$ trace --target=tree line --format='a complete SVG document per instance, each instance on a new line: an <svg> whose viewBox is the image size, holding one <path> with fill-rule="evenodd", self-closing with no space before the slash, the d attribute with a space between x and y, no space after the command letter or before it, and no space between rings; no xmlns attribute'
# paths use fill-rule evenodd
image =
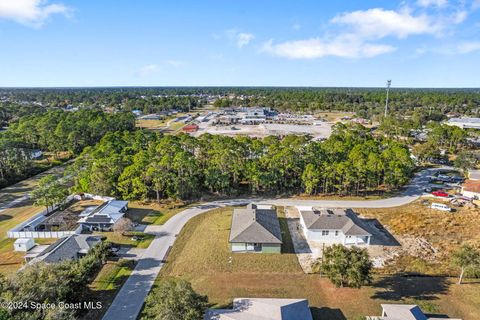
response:
<svg viewBox="0 0 480 320"><path fill-rule="evenodd" d="M401 143L382 137L374 137L364 126L336 124L330 138L324 141L313 141L307 136L287 136L282 138L271 136L262 139L246 137L231 137L205 134L197 138L183 134L174 136L142 131L109 133L96 145L85 149L68 171L74 180L75 191L88 192L131 199L159 199L169 198L192 199L206 192L219 195L256 194L283 194L305 192L310 194L331 193L346 195L381 189L394 189L406 183L415 169L407 147Z"/></svg>
<svg viewBox="0 0 480 320"><path fill-rule="evenodd" d="M67 112L59 110L51 110L41 115L28 116L20 118L17 122L11 124L9 128L5 134L7 138L13 138L28 144L30 147L53 152L69 151L73 154L77 154L82 151L84 147L95 144L103 136L108 132L128 130L134 130L135 126L135 120L133 115L129 113L119 113L111 114L100 111L102 110L83 109L76 112Z"/></svg>
<svg viewBox="0 0 480 320"><path fill-rule="evenodd" d="M297 112L311 112L335 110L356 112L358 116L368 118L379 117L383 114L385 99L385 88L330 88L296 87L292 88L286 87L145 87L143 88L75 88L19 89L0 89L0 97L4 96L11 101L18 101L24 103L36 103L46 107L60 108L71 104L81 107L88 107L111 108L122 110L139 109L146 112L155 112L176 108L185 110L207 103L205 95L222 99L216 104L223 107L232 106L262 106ZM480 89L427 89L391 88L389 108L392 114L412 115L414 111L431 119L444 118L446 113L453 112L478 117L480 108Z"/></svg>
<svg viewBox="0 0 480 320"><path fill-rule="evenodd" d="M77 112L67 112L60 110L51 110L44 113L28 115L19 118L9 126L8 130L0 132L0 187L5 186L38 173L42 169L34 163L31 154L33 149L38 149L51 152L56 155L61 152L67 152L71 155L78 155L86 146L96 144L106 132L131 130L135 129L135 119L131 113L122 113L110 114L97 110L84 109Z"/></svg>

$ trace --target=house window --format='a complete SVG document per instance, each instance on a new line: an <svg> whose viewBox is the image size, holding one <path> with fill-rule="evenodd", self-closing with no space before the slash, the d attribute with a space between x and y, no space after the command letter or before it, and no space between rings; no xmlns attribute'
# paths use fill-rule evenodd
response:
<svg viewBox="0 0 480 320"><path fill-rule="evenodd" d="M339 231L337 229L335 232L335 236L338 236L339 235Z"/></svg>
<svg viewBox="0 0 480 320"><path fill-rule="evenodd" d="M322 236L328 236L329 235L329 231L327 230L322 230Z"/></svg>

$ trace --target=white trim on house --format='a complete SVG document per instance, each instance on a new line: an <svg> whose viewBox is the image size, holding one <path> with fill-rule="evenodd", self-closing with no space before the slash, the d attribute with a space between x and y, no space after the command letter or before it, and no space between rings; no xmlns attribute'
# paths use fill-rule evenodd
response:
<svg viewBox="0 0 480 320"><path fill-rule="evenodd" d="M303 233L307 240L327 244L331 244L354 245L358 246L365 245L370 245L371 238L371 234L364 230L362 225L353 217L351 215L348 210L338 209L333 209L331 214L332 216L327 219L337 219L341 220L337 223L335 228L328 227L322 228L318 228L318 223L316 224L317 228L308 227L304 215L318 212L318 214L326 214L316 210L300 211L300 225ZM347 224L353 225L355 229L349 227ZM358 233L354 231L358 229Z"/></svg>

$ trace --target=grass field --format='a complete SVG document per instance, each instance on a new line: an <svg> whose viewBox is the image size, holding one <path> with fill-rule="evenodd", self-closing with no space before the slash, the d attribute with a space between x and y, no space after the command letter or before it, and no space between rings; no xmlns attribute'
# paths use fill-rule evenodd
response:
<svg viewBox="0 0 480 320"><path fill-rule="evenodd" d="M102 268L90 285L88 286L90 290L89 299L91 301L98 301L102 303L102 308L98 310L91 310L81 318L86 320L91 319L101 319L102 316L106 311L113 300L116 294L128 277L134 268L135 264L133 260L124 260L122 259L117 261L108 261Z"/></svg>
<svg viewBox="0 0 480 320"><path fill-rule="evenodd" d="M242 253L232 254L229 249L228 240L232 209L227 208L216 210L196 217L189 221L180 234L169 256L167 264L161 271L158 281L171 277L180 277L188 280L199 293L208 295L210 301L217 307L228 306L234 297L263 297L308 298L316 319L353 319L367 315L379 315L381 303L395 302L418 303L428 308L467 320L474 320L480 312L480 283L472 283L459 286L452 283L456 279L425 277L403 277L398 275L386 277L377 276L372 285L361 289L336 288L326 279L321 278L317 275L307 275L303 273L294 254L290 253L289 235L281 218L283 236L287 241L282 254L248 254Z"/></svg>
<svg viewBox="0 0 480 320"><path fill-rule="evenodd" d="M136 126L137 128L141 128L153 130L157 130L164 129L166 125L166 120L136 120Z"/></svg>
<svg viewBox="0 0 480 320"><path fill-rule="evenodd" d="M399 207L392 208L372 209L356 209L357 212L367 217L371 217L376 218L396 236L410 236L422 238L428 241L434 247L438 250L437 256L437 260L433 262L429 262L407 256L401 256L397 259L396 263L389 268L387 268L389 272L415 272L432 275L455 274L459 271L451 268L450 260L451 252L455 250L463 243L469 243L473 245L480 245L480 234L478 224L473 221L478 221L480 214L480 209L473 209L457 208L457 211L452 213L431 209L427 206L421 204L421 201L417 201L411 204Z"/></svg>
<svg viewBox="0 0 480 320"><path fill-rule="evenodd" d="M60 165L55 167L54 167L28 179L23 180L11 186L0 189L0 206L8 203L22 196L27 193L31 192L38 183L41 178L49 174L53 174L59 177L62 176L66 165ZM2 221L0 217L0 223ZM1 218L1 212L0 215Z"/></svg>
<svg viewBox="0 0 480 320"><path fill-rule="evenodd" d="M153 240L155 236L151 234L147 234L142 232L130 232L126 235L116 232L96 232L94 233L102 236L106 238L106 240L115 244L124 246L140 248L141 249L147 248ZM131 239L134 236L138 236L143 239L136 241Z"/></svg>
<svg viewBox="0 0 480 320"><path fill-rule="evenodd" d="M0 213L0 273L5 274L10 274L18 270L23 263L23 259L24 253L16 252L13 251L13 244L16 239L11 239L7 238L7 231L39 212L41 212L45 208L34 206L33 207L31 201L27 201L16 207L6 209Z"/></svg>
<svg viewBox="0 0 480 320"><path fill-rule="evenodd" d="M150 224L159 225L163 224L170 218L177 213L188 208L182 203L161 203L151 202L147 203L136 201L129 203L129 209L126 216L135 222L142 224Z"/></svg>

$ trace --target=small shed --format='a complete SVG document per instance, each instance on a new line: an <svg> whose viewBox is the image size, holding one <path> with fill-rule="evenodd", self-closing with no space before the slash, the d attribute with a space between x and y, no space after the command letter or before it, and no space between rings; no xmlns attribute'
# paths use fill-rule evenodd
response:
<svg viewBox="0 0 480 320"><path fill-rule="evenodd" d="M19 251L26 252L28 251L35 246L35 243L33 238L18 238L14 243L14 251Z"/></svg>

